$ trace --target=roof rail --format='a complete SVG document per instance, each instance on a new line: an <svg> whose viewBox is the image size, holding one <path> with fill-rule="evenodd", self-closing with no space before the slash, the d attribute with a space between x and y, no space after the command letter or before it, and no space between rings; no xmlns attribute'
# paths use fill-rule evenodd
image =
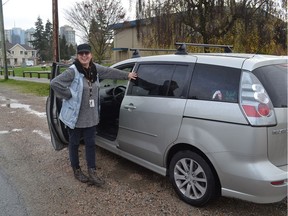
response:
<svg viewBox="0 0 288 216"><path fill-rule="evenodd" d="M176 54L185 54L183 53L187 51L186 50L186 45L200 47L210 47L219 48L223 48L225 53L231 53L232 51L233 45L224 45L210 44L206 44L190 43L180 42L176 42L175 45L180 45L178 49L177 50ZM181 53L177 53L180 52L179 50L179 48L181 51ZM183 51L184 48L185 50L186 51Z"/></svg>
<svg viewBox="0 0 288 216"><path fill-rule="evenodd" d="M175 49L161 49L145 48L130 48L130 51L134 51L132 55L132 58L136 58L141 56L140 55L139 51L164 51L171 52L175 52Z"/></svg>

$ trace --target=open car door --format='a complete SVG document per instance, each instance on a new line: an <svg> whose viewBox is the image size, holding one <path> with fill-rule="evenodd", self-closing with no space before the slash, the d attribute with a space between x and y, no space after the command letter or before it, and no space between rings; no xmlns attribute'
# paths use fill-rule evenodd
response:
<svg viewBox="0 0 288 216"><path fill-rule="evenodd" d="M53 146L55 150L60 150L68 146L68 134L67 129L66 129L64 124L58 119L59 115L62 105L62 100L56 97L53 90L50 88L49 96L48 97L46 103L46 111L48 126L50 131L51 141ZM70 66L57 63L53 63L51 73L51 79L52 79L57 76L68 67Z"/></svg>

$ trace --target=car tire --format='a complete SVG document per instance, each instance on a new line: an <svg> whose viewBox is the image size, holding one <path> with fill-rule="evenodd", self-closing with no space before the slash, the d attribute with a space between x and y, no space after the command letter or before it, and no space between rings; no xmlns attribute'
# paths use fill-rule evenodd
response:
<svg viewBox="0 0 288 216"><path fill-rule="evenodd" d="M172 158L169 168L169 177L173 187L180 199L189 204L195 206L200 207L205 205L215 199L218 195L219 187L217 183L218 182L211 168L204 158L195 152L188 150L177 152Z"/></svg>

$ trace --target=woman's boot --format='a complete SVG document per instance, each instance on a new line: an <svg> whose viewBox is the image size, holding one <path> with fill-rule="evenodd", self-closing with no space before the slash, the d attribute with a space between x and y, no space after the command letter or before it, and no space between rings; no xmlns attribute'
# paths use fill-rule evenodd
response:
<svg viewBox="0 0 288 216"><path fill-rule="evenodd" d="M78 180L83 183L87 183L89 179L88 178L86 175L84 175L80 168L74 168L73 166L74 177Z"/></svg>
<svg viewBox="0 0 288 216"><path fill-rule="evenodd" d="M89 177L88 175L89 183L92 185L94 185L99 187L103 185L105 182L105 181L98 177L96 173L96 169L94 168L90 168L88 169L88 173Z"/></svg>

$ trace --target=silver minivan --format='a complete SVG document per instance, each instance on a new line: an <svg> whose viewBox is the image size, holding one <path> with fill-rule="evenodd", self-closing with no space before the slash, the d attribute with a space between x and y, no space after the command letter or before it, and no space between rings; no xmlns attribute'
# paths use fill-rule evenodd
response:
<svg viewBox="0 0 288 216"><path fill-rule="evenodd" d="M215 53L191 54L178 52L174 54L132 58L111 66L129 72L133 70L138 73L138 79L129 81L117 80L102 80L100 93L101 97L101 114L97 132L96 145L160 174L169 177L175 191L182 200L194 206L204 206L221 195L258 203L270 203L282 201L287 195L287 78L288 60L287 56L277 56L229 53ZM46 109L52 144L55 150L60 150L68 145L68 136L65 127L57 117L61 108L61 100L57 98L51 88L47 101ZM66 66L53 63L52 78L60 74Z"/></svg>

